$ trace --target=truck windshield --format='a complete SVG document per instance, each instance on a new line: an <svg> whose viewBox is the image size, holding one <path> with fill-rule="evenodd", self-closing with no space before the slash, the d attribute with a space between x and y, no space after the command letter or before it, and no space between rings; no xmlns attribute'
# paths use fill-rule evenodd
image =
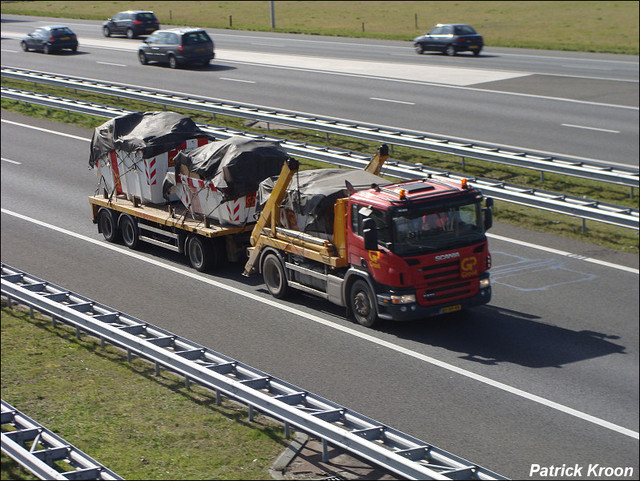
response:
<svg viewBox="0 0 640 481"><path fill-rule="evenodd" d="M452 206L440 206L434 209L399 209L392 215L393 239L393 251L399 255L414 255L455 247L482 240L484 236L483 216L480 202Z"/></svg>

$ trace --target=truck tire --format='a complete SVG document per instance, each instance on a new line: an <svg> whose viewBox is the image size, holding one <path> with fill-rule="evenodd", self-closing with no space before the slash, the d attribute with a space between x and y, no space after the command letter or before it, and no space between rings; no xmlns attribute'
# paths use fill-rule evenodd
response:
<svg viewBox="0 0 640 481"><path fill-rule="evenodd" d="M275 254L271 253L265 257L262 267L263 278L267 288L273 297L280 299L286 297L289 291L289 287L284 268L279 258Z"/></svg>
<svg viewBox="0 0 640 481"><path fill-rule="evenodd" d="M358 279L353 284L350 291L349 299L351 310L357 322L364 327L373 327L378 321L375 303L375 298L368 284L364 280Z"/></svg>
<svg viewBox="0 0 640 481"><path fill-rule="evenodd" d="M99 230L107 241L114 243L120 240L121 236L121 232L118 227L116 215L112 210L103 208L99 211L98 218L98 226Z"/></svg>
<svg viewBox="0 0 640 481"><path fill-rule="evenodd" d="M215 253L212 249L212 244L206 239L200 236L193 236L187 240L187 253L191 266L200 272L207 272L215 263Z"/></svg>
<svg viewBox="0 0 640 481"><path fill-rule="evenodd" d="M131 249L137 249L140 243L138 225L137 227L137 222L134 218L129 215L122 215L120 219L120 228L122 235L123 243Z"/></svg>

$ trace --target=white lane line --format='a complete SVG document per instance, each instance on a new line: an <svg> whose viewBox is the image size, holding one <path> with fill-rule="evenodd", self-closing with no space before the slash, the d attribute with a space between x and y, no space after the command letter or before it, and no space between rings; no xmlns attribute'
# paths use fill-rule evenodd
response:
<svg viewBox="0 0 640 481"><path fill-rule="evenodd" d="M237 82L254 84L256 83L255 81L251 81L247 80L230 78L220 77L220 80L223 80Z"/></svg>
<svg viewBox="0 0 640 481"><path fill-rule="evenodd" d="M23 163L2 157L1 160L5 162L8 162L14 164L20 165Z"/></svg>
<svg viewBox="0 0 640 481"><path fill-rule="evenodd" d="M2 118L2 122L22 127L40 131L42 132L49 133L75 139L75 140L79 140L83 141L90 142L91 139L86 138L51 130L33 126L20 123L3 119Z"/></svg>
<svg viewBox="0 0 640 481"><path fill-rule="evenodd" d="M386 102L402 104L411 105L415 105L415 103L413 102L404 101L389 99L379 98L371 97L370 100Z"/></svg>
<svg viewBox="0 0 640 481"><path fill-rule="evenodd" d="M111 66L126 67L126 65L124 64L107 62L97 61L96 63L98 64Z"/></svg>
<svg viewBox="0 0 640 481"><path fill-rule="evenodd" d="M567 124L563 123L562 126L575 128L591 130L604 132L611 133L620 133L620 131L607 129L584 126L572 124Z"/></svg>
<svg viewBox="0 0 640 481"><path fill-rule="evenodd" d="M161 262L155 259L145 257L131 250L91 238L38 220L6 209L2 207L1 212L34 224L119 253L170 271L233 293L287 312L355 337L457 374L495 388L537 403L632 438L639 439L639 433L630 429L615 424L542 397L444 362L434 358L377 338L372 335L360 332L351 328L337 324L309 313L301 311L293 307L280 304L273 299L263 298L241 289L235 288L187 270Z"/></svg>
<svg viewBox="0 0 640 481"><path fill-rule="evenodd" d="M487 233L487 237L531 248L566 257L596 264L636 274L640 273L639 269L616 264L605 261L584 256L556 249L527 242L509 238L503 236Z"/></svg>

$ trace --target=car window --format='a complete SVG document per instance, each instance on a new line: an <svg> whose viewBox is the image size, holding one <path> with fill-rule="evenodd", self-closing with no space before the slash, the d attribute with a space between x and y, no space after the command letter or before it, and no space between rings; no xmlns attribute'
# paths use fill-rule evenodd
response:
<svg viewBox="0 0 640 481"><path fill-rule="evenodd" d="M155 15L152 13L140 13L135 17L139 20L145 21L151 21L155 20Z"/></svg>
<svg viewBox="0 0 640 481"><path fill-rule="evenodd" d="M430 30L428 34L431 35L438 35L442 34L442 31L443 27L439 26L437 26Z"/></svg>
<svg viewBox="0 0 640 481"><path fill-rule="evenodd" d="M65 27L61 28L57 28L51 30L52 35L57 36L72 35L73 33L69 28Z"/></svg>
<svg viewBox="0 0 640 481"><path fill-rule="evenodd" d="M202 31L192 32L183 35L183 45L191 45L201 43L207 43L211 41L210 37L206 32Z"/></svg>
<svg viewBox="0 0 640 481"><path fill-rule="evenodd" d="M179 38L178 34L174 33L169 33L166 38L165 43L172 44L172 45L179 44Z"/></svg>
<svg viewBox="0 0 640 481"><path fill-rule="evenodd" d="M441 33L445 35L449 35L453 34L453 27L449 25L442 27L442 31Z"/></svg>
<svg viewBox="0 0 640 481"><path fill-rule="evenodd" d="M476 34L476 31L471 27L466 25L462 25L460 26L456 26L455 29L455 34L458 35L471 35Z"/></svg>

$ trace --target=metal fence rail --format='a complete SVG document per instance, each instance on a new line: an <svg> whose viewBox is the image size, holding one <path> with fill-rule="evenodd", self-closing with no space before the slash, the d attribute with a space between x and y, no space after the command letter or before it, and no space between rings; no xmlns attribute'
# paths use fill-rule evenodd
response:
<svg viewBox="0 0 640 481"><path fill-rule="evenodd" d="M293 426L330 444L361 457L383 468L409 479L507 479L500 475L462 458L314 394L177 335L35 277L2 263L1 292L8 298L10 307L14 301L31 307L60 321L125 350L129 356L135 355L155 363L157 371L162 367L178 374L225 397L249 406L250 418L254 409Z"/></svg>
<svg viewBox="0 0 640 481"><path fill-rule="evenodd" d="M536 151L525 152L477 142L471 143L416 131L394 129L384 126L298 113L292 111L278 110L203 97L189 96L120 84L16 68L2 67L1 75L8 78L64 87L155 103L163 105L280 124L322 132L336 134L390 144L471 158L552 173L561 174L633 187L639 187L639 170L632 168L613 167L595 162L588 163L572 157L550 156Z"/></svg>
<svg viewBox="0 0 640 481"><path fill-rule="evenodd" d="M427 167L423 164L412 164L393 161L389 161L385 164L384 173L404 180L423 178L427 176L443 176L455 181L465 178L475 183L487 194L498 200L550 211L580 218L638 230L640 226L638 210L604 203L597 201L500 182ZM344 150L284 139L272 136L216 126L199 124L199 127L222 139L237 135L278 141L290 155L346 167L361 168L370 160L371 156ZM2 97L85 114L111 118L132 112L128 110L108 106L50 95L2 87Z"/></svg>
<svg viewBox="0 0 640 481"><path fill-rule="evenodd" d="M1 435L2 451L40 479L71 480L120 480L124 479L101 464L48 429L27 416L2 399L1 420L3 431Z"/></svg>

